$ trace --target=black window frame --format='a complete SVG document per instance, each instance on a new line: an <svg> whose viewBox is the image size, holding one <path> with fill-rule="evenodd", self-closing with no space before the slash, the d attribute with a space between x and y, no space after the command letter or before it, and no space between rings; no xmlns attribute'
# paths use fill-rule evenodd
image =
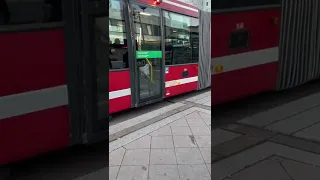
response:
<svg viewBox="0 0 320 180"><path fill-rule="evenodd" d="M47 30L60 29L65 27L65 21L64 4L63 0L59 0L61 1L61 7L60 11L61 15L60 14L61 19L57 21L50 21L38 22L22 23L4 24L0 24L0 33L4 33L23 32L27 32L42 31ZM10 8L10 7L11 6L7 7ZM42 0L44 1L46 0Z"/></svg>
<svg viewBox="0 0 320 180"><path fill-rule="evenodd" d="M224 13L228 12L229 13L243 11L257 10L262 9L277 8L281 7L281 1L283 0L216 0L211 2L211 13L214 14Z"/></svg>
<svg viewBox="0 0 320 180"><path fill-rule="evenodd" d="M164 50L165 53L166 48L166 33L165 16L165 12L171 13L183 16L190 18L192 18L198 20L199 25L198 27L198 31L200 27L200 22L199 17L196 17L180 13L171 11L164 9L162 9L163 23L164 28L163 26L164 31L162 37L163 35L164 48L163 46ZM193 64L198 64L199 62L199 54L198 57L198 61L196 62L181 63L177 64L173 64L171 63L170 65L165 62L165 66L181 66ZM191 36L192 32L190 31L189 30L190 37L190 41L191 53L193 50L191 42ZM165 60L166 62L166 55L164 55L164 62ZM193 61L193 56L192 59ZM191 27L193 27L192 25Z"/></svg>

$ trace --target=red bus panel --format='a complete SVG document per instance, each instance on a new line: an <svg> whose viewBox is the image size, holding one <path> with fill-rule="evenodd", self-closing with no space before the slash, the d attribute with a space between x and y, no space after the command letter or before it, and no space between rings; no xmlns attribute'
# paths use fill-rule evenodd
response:
<svg viewBox="0 0 320 180"><path fill-rule="evenodd" d="M197 90L198 82L198 64L188 64L190 65L169 66L166 67L165 82L165 97L169 97L181 94L188 92Z"/></svg>
<svg viewBox="0 0 320 180"><path fill-rule="evenodd" d="M65 52L64 41L64 29L33 32L15 33L0 34L0 49L5 50L0 53L1 64L0 69L0 80L2 84L0 91L0 165L12 162L34 156L38 154L67 147L69 144L69 114L67 106L68 102L66 82Z"/></svg>
<svg viewBox="0 0 320 180"><path fill-rule="evenodd" d="M130 71L128 70L123 70L125 71L121 71L109 72L109 113L113 113L117 112L131 108L131 100Z"/></svg>
<svg viewBox="0 0 320 180"><path fill-rule="evenodd" d="M231 13L213 14L212 17L212 52L211 54L212 58L213 72L211 80L212 82L212 104L217 104L244 97L261 92L275 89L277 80L278 62L279 25L274 20L280 17L280 8L274 9L266 9L238 12ZM244 48L230 48L231 34L239 32L240 33L248 31L249 42L249 46Z"/></svg>
<svg viewBox="0 0 320 180"><path fill-rule="evenodd" d="M68 147L69 143L69 112L67 106L61 106L59 107L45 110L0 120L0 142L1 146L0 151L0 165L14 162L36 156L43 153Z"/></svg>
<svg viewBox="0 0 320 180"><path fill-rule="evenodd" d="M58 30L41 31L35 32L13 33L0 34L0 47L1 51L0 56L1 61L0 72L0 78L2 85L0 89L0 97L13 94L22 93L28 91L37 90L66 84L65 52L64 39L64 32L63 28Z"/></svg>

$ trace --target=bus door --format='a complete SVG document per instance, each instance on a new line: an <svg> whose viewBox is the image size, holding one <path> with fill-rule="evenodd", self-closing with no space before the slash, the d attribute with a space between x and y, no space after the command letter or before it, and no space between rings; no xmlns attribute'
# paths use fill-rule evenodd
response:
<svg viewBox="0 0 320 180"><path fill-rule="evenodd" d="M109 117L108 108L109 110L109 73L108 75L109 67L109 6L108 1L100 0L81 0L81 6L79 14L81 17L82 46L80 50L82 57L82 69L83 87L84 115L82 125L83 143L92 143L108 137Z"/></svg>
<svg viewBox="0 0 320 180"><path fill-rule="evenodd" d="M132 73L134 81L135 86L134 90L135 96L134 104L137 106L145 104L159 100L163 98L164 80L164 66L162 41L161 30L161 18L160 9L150 6L142 4L136 3L130 3L131 14L130 14L132 29L132 43L133 51L131 54L131 59L134 59Z"/></svg>

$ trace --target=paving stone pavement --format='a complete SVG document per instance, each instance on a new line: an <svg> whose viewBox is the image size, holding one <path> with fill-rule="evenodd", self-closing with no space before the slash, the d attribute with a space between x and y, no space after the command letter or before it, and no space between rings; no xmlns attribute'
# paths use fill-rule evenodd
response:
<svg viewBox="0 0 320 180"><path fill-rule="evenodd" d="M298 180L315 180L319 179L320 175L320 168L311 165L296 161L276 156L271 157L266 159L256 164L238 172L231 176L223 180L246 180L250 179L269 180L293 180L291 179Z"/></svg>
<svg viewBox="0 0 320 180"><path fill-rule="evenodd" d="M132 142L123 145L110 153L110 171L109 178L113 180L149 179L156 180L191 180L195 179L230 180L245 180L249 179L270 180L319 180L320 174L320 122L319 118L320 106L320 95L312 95L312 97L307 97L240 120L235 123L219 127L211 130L211 115L207 110L207 113L200 108L184 112L183 114L167 120L165 124L156 130L143 135ZM205 94L187 99L186 102L204 104Z"/></svg>
<svg viewBox="0 0 320 180"><path fill-rule="evenodd" d="M212 169L212 180L246 180L250 179L269 180L320 180L320 138L320 94L315 94L266 111L238 120L237 123L226 125L220 128L228 132L231 131L237 135L223 135L224 139L219 138L211 143L216 144L212 148L212 152L218 155L211 165ZM216 131L212 129L212 134Z"/></svg>
<svg viewBox="0 0 320 180"><path fill-rule="evenodd" d="M186 99L185 101L191 102L197 104L203 105L206 106L210 106L211 108L211 91L208 92L199 94L199 95Z"/></svg>
<svg viewBox="0 0 320 180"><path fill-rule="evenodd" d="M125 114L121 114L115 115L112 120L109 124L109 142L113 141L126 135L132 133L141 129L147 126L155 123L173 115L183 111L192 107L196 107L207 110L211 111L211 93L210 89L206 89L200 91L194 92L180 96L172 98L167 100L169 102L165 103L161 102L160 105L155 105L157 108L147 106L143 107L138 110L132 111ZM210 120L206 120L208 124L211 123Z"/></svg>
<svg viewBox="0 0 320 180"><path fill-rule="evenodd" d="M156 130L141 137L140 138L122 146L109 153L110 162L109 163L109 179L113 180L194 180L202 179L203 180L210 180L211 164L211 115L202 111L193 111L161 127Z"/></svg>
<svg viewBox="0 0 320 180"><path fill-rule="evenodd" d="M320 92L315 94L311 95L284 105L276 107L268 111L264 112L239 120L238 123L257 127L267 129L267 130L283 134L300 138L311 141L320 142Z"/></svg>

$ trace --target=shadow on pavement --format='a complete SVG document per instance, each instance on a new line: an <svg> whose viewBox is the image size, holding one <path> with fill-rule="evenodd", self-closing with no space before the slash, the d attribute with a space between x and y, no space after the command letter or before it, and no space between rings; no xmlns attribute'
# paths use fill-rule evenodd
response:
<svg viewBox="0 0 320 180"><path fill-rule="evenodd" d="M295 88L287 90L276 92L269 92L256 95L243 99L221 105L213 106L211 110L212 114L212 118L213 128L237 122L236 121L245 117L253 115L267 110L290 102L294 101L313 94L320 92L320 81L316 80L302 86L299 86Z"/></svg>
<svg viewBox="0 0 320 180"><path fill-rule="evenodd" d="M98 170L108 166L108 141L97 143L90 146L76 146L60 151L41 156L25 161L15 164L11 168L11 180L36 180L40 179L47 180L70 180L87 174Z"/></svg>

